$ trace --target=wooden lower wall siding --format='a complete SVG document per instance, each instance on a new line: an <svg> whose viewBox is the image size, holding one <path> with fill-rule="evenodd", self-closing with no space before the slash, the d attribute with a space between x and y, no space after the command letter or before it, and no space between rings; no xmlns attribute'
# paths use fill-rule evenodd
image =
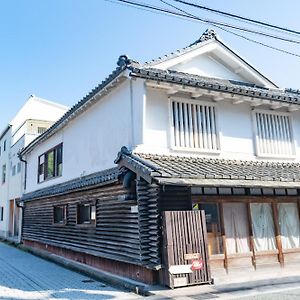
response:
<svg viewBox="0 0 300 300"><path fill-rule="evenodd" d="M43 243L26 240L23 240L24 245L28 247L34 248L42 250L76 261L99 269L108 272L142 282L148 284L153 284L157 283L157 271L150 270L143 267L126 263L120 262L98 257L91 255L62 248L49 245Z"/></svg>
<svg viewBox="0 0 300 300"><path fill-rule="evenodd" d="M22 238L27 241L31 241L66 249L77 252L136 265L143 265L141 257L141 249L138 213L135 209L130 209L137 205L136 196L131 194L119 183L115 183L110 185L83 191L70 193L65 195L25 202L23 224L23 233ZM77 206L81 203L92 203L96 205L96 225L77 225ZM67 221L65 225L53 224L53 207L58 205L67 205Z"/></svg>

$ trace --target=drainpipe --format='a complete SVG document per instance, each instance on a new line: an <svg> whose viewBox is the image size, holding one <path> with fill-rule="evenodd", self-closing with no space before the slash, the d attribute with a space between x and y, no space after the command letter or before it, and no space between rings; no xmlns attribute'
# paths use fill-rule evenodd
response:
<svg viewBox="0 0 300 300"><path fill-rule="evenodd" d="M20 161L25 163L25 167L24 178L24 191L26 190L27 178L27 161L24 159L23 158L21 154L22 153L18 153L18 157L20 160Z"/></svg>

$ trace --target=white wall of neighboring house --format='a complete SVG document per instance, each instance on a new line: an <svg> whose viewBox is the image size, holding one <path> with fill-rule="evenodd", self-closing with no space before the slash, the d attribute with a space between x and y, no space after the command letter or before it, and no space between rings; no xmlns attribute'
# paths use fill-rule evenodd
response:
<svg viewBox="0 0 300 300"><path fill-rule="evenodd" d="M7 198L9 186L8 172L9 166L9 151L11 143L11 127L2 138L0 141L1 152L0 159L0 205L1 209L3 206L3 221L0 221L0 235L5 236L8 230L9 209L8 211L7 207ZM5 182L3 182L3 168L4 164L6 167L6 175ZM4 149L4 143L6 143L6 148L4 152Z"/></svg>
<svg viewBox="0 0 300 300"><path fill-rule="evenodd" d="M20 212L16 205L16 200L20 198L22 194L24 181L24 163L21 163L18 157L18 152L25 147L31 142L41 133L38 132L49 127L67 111L68 107L33 96L30 96L29 98L10 123L10 129L0 141L1 150L0 163L1 174L0 175L0 204L4 209L4 217L3 221L0 221L0 235L6 237L16 234L19 228ZM6 182L2 184L2 170L4 163L6 166ZM3 151L4 146L3 145L6 139L6 151Z"/></svg>

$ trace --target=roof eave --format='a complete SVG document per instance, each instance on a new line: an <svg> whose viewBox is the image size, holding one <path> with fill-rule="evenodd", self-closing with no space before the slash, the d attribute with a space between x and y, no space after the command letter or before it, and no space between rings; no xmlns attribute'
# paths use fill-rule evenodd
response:
<svg viewBox="0 0 300 300"><path fill-rule="evenodd" d="M284 188L300 188L300 182L282 181L275 181L253 180L249 180L217 179L190 178L178 178L174 177L170 178L156 177L155 181L162 185L177 185L190 186L213 187L225 187L248 188L274 188L279 189Z"/></svg>

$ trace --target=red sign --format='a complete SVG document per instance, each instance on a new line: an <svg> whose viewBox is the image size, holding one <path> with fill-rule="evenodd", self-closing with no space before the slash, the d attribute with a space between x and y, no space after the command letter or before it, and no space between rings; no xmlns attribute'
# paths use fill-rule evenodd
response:
<svg viewBox="0 0 300 300"><path fill-rule="evenodd" d="M200 259L194 260L192 262L191 270L195 271L196 270L202 270L204 265L203 261L200 257Z"/></svg>

